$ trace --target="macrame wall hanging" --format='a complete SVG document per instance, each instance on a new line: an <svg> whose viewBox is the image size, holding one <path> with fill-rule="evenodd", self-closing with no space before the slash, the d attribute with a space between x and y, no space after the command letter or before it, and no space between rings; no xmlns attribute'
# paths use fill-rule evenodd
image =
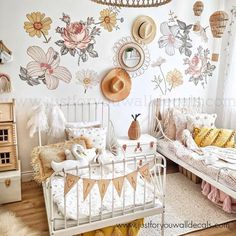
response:
<svg viewBox="0 0 236 236"><path fill-rule="evenodd" d="M0 64L3 64L11 62L13 59L12 53L5 45L1 39L0 41Z"/></svg>
<svg viewBox="0 0 236 236"><path fill-rule="evenodd" d="M12 89L11 85L11 81L9 76L5 74L1 73L0 74L0 93L10 93Z"/></svg>

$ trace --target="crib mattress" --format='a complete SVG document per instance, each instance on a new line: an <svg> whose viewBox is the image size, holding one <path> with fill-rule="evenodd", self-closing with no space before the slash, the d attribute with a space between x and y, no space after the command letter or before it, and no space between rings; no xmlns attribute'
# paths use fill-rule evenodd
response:
<svg viewBox="0 0 236 236"><path fill-rule="evenodd" d="M207 175L212 178L212 179L217 180L219 172L220 171L219 180L220 183L229 188L235 191L236 191L236 180L232 174L232 171L230 171L220 170L223 166L231 168L236 170L236 165L236 164L234 164L226 163L220 160L213 164L215 165L206 165L204 161L202 156L195 153L191 151L186 148L182 152L182 153L178 151L176 153L176 149L174 146L173 142L171 142L167 140L158 140L157 151L164 155L166 158L171 157L170 159L174 160L178 160L179 159L189 165L193 167L197 170ZM234 170L235 174L236 176L236 171L235 172Z"/></svg>

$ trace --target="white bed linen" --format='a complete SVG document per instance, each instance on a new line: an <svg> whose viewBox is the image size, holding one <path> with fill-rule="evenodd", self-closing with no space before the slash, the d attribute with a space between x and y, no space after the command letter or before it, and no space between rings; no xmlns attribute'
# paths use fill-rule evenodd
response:
<svg viewBox="0 0 236 236"><path fill-rule="evenodd" d="M186 148L178 141L171 142L163 139L164 140L158 140L157 149L158 151L168 158L168 156L175 160L179 159L189 165L193 167L197 170L209 176L216 181L219 174L219 182L236 191L236 164L230 163L223 160L219 158L219 154L222 158L227 151L222 149L223 148L211 147L202 148L204 155L200 155ZM210 164L208 164L207 159L211 154L214 158L214 161ZM226 160L228 160L230 155L234 152L236 158L236 148L235 151L231 151ZM222 168L228 168L235 169L235 171L222 169ZM235 159L231 157L234 161Z"/></svg>
<svg viewBox="0 0 236 236"><path fill-rule="evenodd" d="M101 206L101 199L97 184L95 184L91 192L91 216L95 216L99 215L102 209L104 214L112 211L112 183L111 181L103 201L103 203ZM60 213L64 216L64 178L60 176L54 176L51 181L52 187L53 201L57 206ZM66 215L67 219L77 220L77 186L75 185L66 196ZM89 203L90 197L88 196L84 202L83 197L83 183L80 179L78 183L79 207L79 217L89 216ZM138 174L138 179L137 188L135 194L135 206L144 204L144 182ZM125 208L128 209L134 207L133 195L134 197L134 191L133 189L127 180L125 180ZM114 187L114 209L118 210L122 209L123 205L123 195L119 197ZM145 204L150 203L154 198L154 192L150 188L146 188L146 195ZM124 174L120 172L120 168L118 168L115 177L121 176ZM93 173L92 178L94 179L98 179L102 176ZM111 173L105 176L108 179L112 179L112 175ZM126 174L132 172L132 170L127 170ZM87 175L82 177L88 177Z"/></svg>

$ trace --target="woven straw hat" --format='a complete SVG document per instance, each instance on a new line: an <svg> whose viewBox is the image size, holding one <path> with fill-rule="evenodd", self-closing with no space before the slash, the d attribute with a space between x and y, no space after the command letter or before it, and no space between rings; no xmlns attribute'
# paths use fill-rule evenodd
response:
<svg viewBox="0 0 236 236"><path fill-rule="evenodd" d="M153 19L148 16L140 16L138 17L137 17L133 24L132 31L133 36L135 40L139 43L143 43L146 44L151 43L154 39L156 35L156 25Z"/></svg>
<svg viewBox="0 0 236 236"><path fill-rule="evenodd" d="M132 84L131 79L129 75L124 69L120 68L114 68L106 75L101 84L101 88L104 96L109 100L114 101L112 102L117 102L121 101L125 99L129 96Z"/></svg>

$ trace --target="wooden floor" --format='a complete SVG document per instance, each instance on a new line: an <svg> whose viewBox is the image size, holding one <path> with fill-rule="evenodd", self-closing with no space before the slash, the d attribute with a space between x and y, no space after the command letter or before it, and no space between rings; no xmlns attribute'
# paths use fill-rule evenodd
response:
<svg viewBox="0 0 236 236"><path fill-rule="evenodd" d="M38 185L34 181L22 184L22 196L23 200L18 203L7 204L0 207L0 209L3 208L9 210L13 212L27 225L38 231L42 232L42 236L48 236L48 228L47 224L45 207L44 203L42 187ZM192 236L236 236L236 220L235 222L229 223L227 228L210 228L205 230L192 233L185 235ZM167 173L174 173L178 171L178 167L172 164L170 164ZM165 235L168 236L170 235Z"/></svg>

